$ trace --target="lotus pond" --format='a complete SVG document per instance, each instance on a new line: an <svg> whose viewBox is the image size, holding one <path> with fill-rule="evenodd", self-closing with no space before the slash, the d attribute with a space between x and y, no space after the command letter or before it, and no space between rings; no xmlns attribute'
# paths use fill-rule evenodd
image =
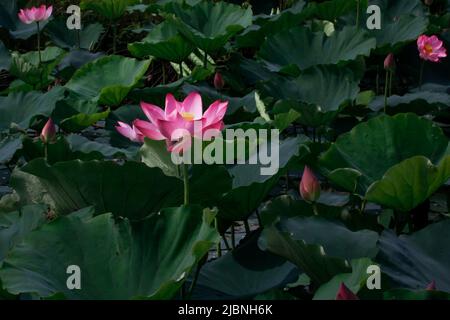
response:
<svg viewBox="0 0 450 320"><path fill-rule="evenodd" d="M0 13L0 300L37 299L172 299L343 300L450 299L450 252L445 245L450 242L450 60L446 55L450 44L450 0L286 0L282 1L130 0L33 1L1 0Z"/></svg>

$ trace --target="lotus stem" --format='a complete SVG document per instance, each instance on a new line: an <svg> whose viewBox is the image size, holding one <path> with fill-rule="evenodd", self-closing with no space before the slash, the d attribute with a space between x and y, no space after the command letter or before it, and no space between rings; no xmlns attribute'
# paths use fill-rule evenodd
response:
<svg viewBox="0 0 450 320"><path fill-rule="evenodd" d="M185 206L189 205L189 179L188 166L187 164L183 164L183 173L184 191L184 204Z"/></svg>
<svg viewBox="0 0 450 320"><path fill-rule="evenodd" d="M231 225L231 240L232 248L235 249L236 247L235 232L235 228L233 222Z"/></svg>
<svg viewBox="0 0 450 320"><path fill-rule="evenodd" d="M225 246L225 247L227 250L231 250L231 248L225 235L223 233L222 238L224 242Z"/></svg>
<svg viewBox="0 0 450 320"><path fill-rule="evenodd" d="M389 86L389 96L392 96L392 92L393 80L393 75L394 73L391 69L390 73Z"/></svg>
<svg viewBox="0 0 450 320"><path fill-rule="evenodd" d="M312 204L313 211L315 216L319 216L318 207L317 209L317 204L318 203L314 202Z"/></svg>
<svg viewBox="0 0 450 320"><path fill-rule="evenodd" d="M181 61L179 65L180 71L180 79L184 78L183 77L183 66Z"/></svg>
<svg viewBox="0 0 450 320"><path fill-rule="evenodd" d="M360 16L360 0L356 0L357 4L356 21L356 25L357 29L359 28Z"/></svg>
<svg viewBox="0 0 450 320"><path fill-rule="evenodd" d="M41 51L41 47L40 30L40 23L38 22L36 22L37 26L37 42L38 52L39 66L40 66L42 62Z"/></svg>
<svg viewBox="0 0 450 320"><path fill-rule="evenodd" d="M385 85L384 98L384 112L386 115L387 103L388 94L389 78L389 71L386 71Z"/></svg>
<svg viewBox="0 0 450 320"><path fill-rule="evenodd" d="M81 32L78 28L76 31L77 43L77 48L80 49L81 49Z"/></svg>
<svg viewBox="0 0 450 320"><path fill-rule="evenodd" d="M221 241L219 240L216 247L217 257L221 257L222 256L221 247ZM218 219L216 216L214 220L215 226L216 231L220 234L218 223ZM226 243L226 238L225 241Z"/></svg>
<svg viewBox="0 0 450 320"><path fill-rule="evenodd" d="M115 22L112 26L113 30L113 54L116 54L117 44L117 25Z"/></svg>
<svg viewBox="0 0 450 320"><path fill-rule="evenodd" d="M204 55L204 67L206 70L208 63L207 53L205 50Z"/></svg>
<svg viewBox="0 0 450 320"><path fill-rule="evenodd" d="M423 61L422 60L420 69L419 84L419 88L421 88L423 83L423 78L425 63L425 61Z"/></svg>
<svg viewBox="0 0 450 320"><path fill-rule="evenodd" d="M246 234L249 234L251 232L248 220L246 218L244 221L245 231L246 229Z"/></svg>
<svg viewBox="0 0 450 320"><path fill-rule="evenodd" d="M46 141L44 144L44 156L46 161L48 162L48 144Z"/></svg>

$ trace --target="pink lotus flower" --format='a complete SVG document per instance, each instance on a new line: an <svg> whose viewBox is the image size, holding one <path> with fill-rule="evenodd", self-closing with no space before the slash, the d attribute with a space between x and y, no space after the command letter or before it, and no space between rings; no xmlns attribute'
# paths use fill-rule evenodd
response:
<svg viewBox="0 0 450 320"><path fill-rule="evenodd" d="M301 181L300 186L300 193L302 197L305 201L311 202L315 202L320 196L321 189L319 181L317 179L314 174L309 168L310 167L306 166L305 167Z"/></svg>
<svg viewBox="0 0 450 320"><path fill-rule="evenodd" d="M443 45L443 42L437 38L438 37L434 35L430 37L425 35L421 35L417 40L417 44L421 59L428 60L434 62L439 62L441 58L447 57L446 49Z"/></svg>
<svg viewBox="0 0 450 320"><path fill-rule="evenodd" d="M353 293L344 283L341 283L337 294L336 296L336 300L359 300L358 296Z"/></svg>
<svg viewBox="0 0 450 320"><path fill-rule="evenodd" d="M35 22L39 22L47 20L51 15L53 10L53 6L46 7L46 5L41 5L40 7L36 7L21 9L19 13L18 14L19 19L24 23L26 24L30 24Z"/></svg>
<svg viewBox="0 0 450 320"><path fill-rule="evenodd" d="M220 132L224 127L223 119L228 106L228 102L215 101L203 114L202 98L199 93L193 92L187 96L183 102L177 101L172 94L167 94L164 110L157 106L143 102L141 102L141 108L150 121L146 121L138 119L133 122L133 128L127 125L119 123L117 130L123 135L131 139L135 139L141 135L149 138L153 140L165 140L168 146L168 150L176 152L184 150L191 145L185 141L183 145L178 142L187 136L202 139L208 134L208 138L212 137L210 132Z"/></svg>
<svg viewBox="0 0 450 320"><path fill-rule="evenodd" d="M41 138L42 142L46 144L52 142L56 139L56 129L54 124L51 118L49 118L42 131L40 135L40 140Z"/></svg>
<svg viewBox="0 0 450 320"><path fill-rule="evenodd" d="M144 137L140 131L136 128L134 123L132 127L125 123L119 121L117 127L116 125L116 130L121 134L129 139L134 142L138 142L142 143L144 141Z"/></svg>

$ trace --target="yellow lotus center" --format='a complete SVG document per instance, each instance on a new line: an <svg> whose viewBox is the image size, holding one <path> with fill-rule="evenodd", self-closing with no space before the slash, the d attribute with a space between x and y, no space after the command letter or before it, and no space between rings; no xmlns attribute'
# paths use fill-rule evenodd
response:
<svg viewBox="0 0 450 320"><path fill-rule="evenodd" d="M430 45L428 44L424 46L425 51L429 54L433 53L433 47Z"/></svg>
<svg viewBox="0 0 450 320"><path fill-rule="evenodd" d="M189 121L193 121L195 116L194 115L193 113L187 112L182 112L181 115L182 116L184 120Z"/></svg>

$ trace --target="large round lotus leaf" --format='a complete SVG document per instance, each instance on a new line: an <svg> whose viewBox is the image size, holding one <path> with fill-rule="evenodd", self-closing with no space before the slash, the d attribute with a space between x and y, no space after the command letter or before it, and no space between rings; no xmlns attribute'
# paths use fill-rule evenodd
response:
<svg viewBox="0 0 450 320"><path fill-rule="evenodd" d="M427 28L428 20L425 16L425 9L421 0L400 1L378 0L371 0L370 5L379 5L381 12L381 30L376 29L369 31L377 40L377 48L383 48L387 51L393 50L399 45L405 42L416 40L420 35L424 33Z"/></svg>
<svg viewBox="0 0 450 320"><path fill-rule="evenodd" d="M31 121L38 116L48 117L54 110L56 102L63 98L65 90L61 87L56 87L45 94L34 91L26 93L20 92L12 93L5 97L0 97L0 131L8 129L14 124L23 129L27 129L31 125Z"/></svg>
<svg viewBox="0 0 450 320"><path fill-rule="evenodd" d="M194 48L186 39L181 36L176 26L167 22L163 22L152 29L144 39L140 42L136 42L128 45L128 49L134 56L142 58L143 57L150 56L179 63L185 60L190 55Z"/></svg>
<svg viewBox="0 0 450 320"><path fill-rule="evenodd" d="M450 179L450 154L440 162L438 166L434 166L429 159L422 156L417 156L406 160L390 168L382 178L371 185L367 191L366 198L368 200L400 211L407 212L413 209L422 203L438 190L439 186L440 187Z"/></svg>
<svg viewBox="0 0 450 320"><path fill-rule="evenodd" d="M344 61L354 60L359 56L368 56L370 52L375 46L376 41L365 32L354 27L346 27L339 31L334 32L329 38L322 32L313 32L303 27L296 27L281 32L267 38L266 42L262 46L259 52L259 56L266 61L271 70L278 71L290 66L295 65L301 70L317 65L335 64Z"/></svg>
<svg viewBox="0 0 450 320"><path fill-rule="evenodd" d="M0 213L0 265L10 249L14 247L18 243L30 232L45 222L45 215L48 209L43 205L30 205L24 207L19 211L7 213Z"/></svg>
<svg viewBox="0 0 450 320"><path fill-rule="evenodd" d="M317 112L324 113L338 110L341 105L345 102L355 100L359 91L359 79L351 69L331 65L329 66L320 66L311 68L305 71L296 78L291 78L280 76L275 77L268 81L260 85L263 96L272 97L282 100L290 100L318 106L315 111L311 108L310 113ZM299 106L298 112L304 113L308 113L308 106L305 107Z"/></svg>
<svg viewBox="0 0 450 320"><path fill-rule="evenodd" d="M186 7L176 3L171 4L166 7L167 11L172 13L176 16L170 18L170 22L175 24L182 33L199 48L207 52L212 52L222 48L231 37L248 26L252 23L252 13L251 8L243 9L239 6L230 4L225 2L218 2L204 1L192 7Z"/></svg>
<svg viewBox="0 0 450 320"><path fill-rule="evenodd" d="M314 216L315 217L298 217L287 219L283 219L275 225L265 228L260 239L260 248L281 256L287 259L295 264L313 280L318 284L326 283L338 274L351 272L351 269L346 259L351 259L374 256L376 253L376 243L379 235L375 232L367 230L352 232L339 222L325 219Z"/></svg>
<svg viewBox="0 0 450 320"><path fill-rule="evenodd" d="M178 204L182 193L182 183L177 179L165 176L159 169L147 167L144 163L128 162L123 165L119 165L112 162L89 161L89 162L76 161L60 162L50 167L43 159L36 159L27 164L22 170L39 178L56 204L56 209L59 214L66 214L88 206L95 206L96 213L111 212L115 215L135 219L143 218L168 206Z"/></svg>
<svg viewBox="0 0 450 320"><path fill-rule="evenodd" d="M448 272L450 269L450 252L446 246L450 239L450 220L447 219L441 222L433 224L409 236L404 235L397 238L391 231L384 231L380 238L379 245L380 252L377 257L376 261L381 263L381 270L388 275L394 286L398 288L423 289L434 280L438 290L443 291L450 292L450 279Z"/></svg>
<svg viewBox="0 0 450 320"><path fill-rule="evenodd" d="M82 216L73 214L59 218L26 236L22 243L14 248L5 260L0 274L4 287L13 294L26 293L34 293L41 297L47 297L59 294L69 299L124 299L139 298L170 299L175 295L195 264L201 259L218 239L218 234L211 225L214 216L209 212L204 212L198 207L181 207L167 209L141 222L134 224L125 219L116 222L111 214L104 214L94 217ZM68 277L67 268L73 265L80 267L81 290L69 290L67 286Z"/></svg>
<svg viewBox="0 0 450 320"><path fill-rule="evenodd" d="M118 106L128 94L132 88L136 86L147 70L151 61L139 61L135 59L118 56L113 55L101 58L87 64L80 69L76 71L72 78L65 86L82 98L87 100L91 100L100 104L111 106Z"/></svg>
<svg viewBox="0 0 450 320"><path fill-rule="evenodd" d="M68 30L66 25L67 21L65 17L62 19L56 19L51 21L46 28L46 32L53 42L60 47L68 49L74 48L78 48L88 50L92 49L99 39L101 34L104 32L104 28L102 24L98 23L95 23L83 26L81 30ZM79 33L79 42L78 39L78 31Z"/></svg>
<svg viewBox="0 0 450 320"><path fill-rule="evenodd" d="M278 288L290 282L295 281L298 274L297 268L291 263L280 257L268 252L262 251L258 248L257 243L260 232L256 232L241 242L237 248L216 260L209 262L202 267L198 280L196 289L193 295L194 299L201 298L206 298L200 295L205 288L216 291L221 298L236 299L252 298L258 294L263 293L274 288Z"/></svg>
<svg viewBox="0 0 450 320"><path fill-rule="evenodd" d="M352 184L347 183L343 184L335 173L338 170L352 170L359 173L353 177L358 178L357 189L358 194L364 195L368 187L376 181L381 179L390 168L409 158L419 155L429 158L432 163L436 164L441 160L447 149L448 141L441 129L430 121L413 114L400 114L393 117L383 115L358 125L349 132L340 136L327 152L321 156L320 163L326 174L336 183L343 187L347 187Z"/></svg>
<svg viewBox="0 0 450 320"><path fill-rule="evenodd" d="M81 8L84 10L93 10L105 18L109 20L116 20L124 15L128 6L137 2L134 0L81 0Z"/></svg>
<svg viewBox="0 0 450 320"><path fill-rule="evenodd" d="M0 140L0 164L8 163L13 157L15 155L16 151L22 147L22 137L19 135L10 135Z"/></svg>

